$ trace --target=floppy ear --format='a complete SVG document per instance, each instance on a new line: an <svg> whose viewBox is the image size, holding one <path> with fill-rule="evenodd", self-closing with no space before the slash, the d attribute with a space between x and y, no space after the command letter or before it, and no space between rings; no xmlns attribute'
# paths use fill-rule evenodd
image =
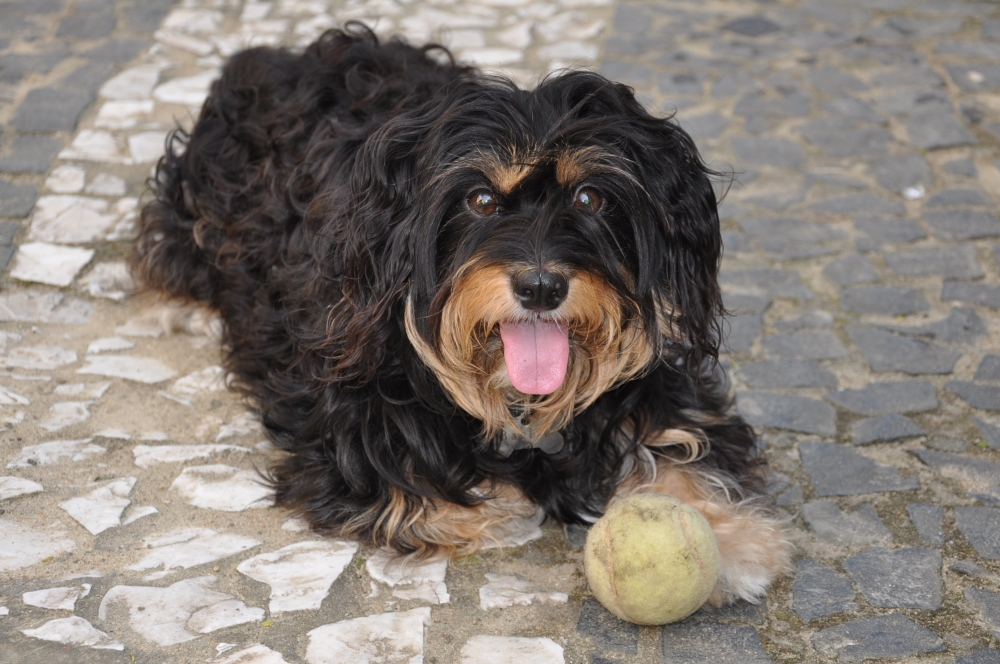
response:
<svg viewBox="0 0 1000 664"><path fill-rule="evenodd" d="M630 155L649 199L651 212L663 242L649 245L663 251L662 260L649 256L651 287L656 295L673 306L676 316L675 327L694 352L694 360L717 357L721 336L721 316L724 312L717 278L722 246L716 198L710 177L717 175L705 166L691 137L671 119L658 119L651 116L636 102L629 89L620 90L640 130L634 134Z"/></svg>

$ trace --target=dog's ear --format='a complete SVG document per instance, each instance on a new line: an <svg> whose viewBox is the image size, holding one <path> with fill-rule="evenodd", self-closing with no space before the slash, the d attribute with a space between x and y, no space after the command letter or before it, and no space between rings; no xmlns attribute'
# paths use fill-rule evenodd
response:
<svg viewBox="0 0 1000 664"><path fill-rule="evenodd" d="M717 279L722 247L716 198L711 181L718 175L705 166L691 137L671 118L655 118L635 98L632 88L611 82L595 74L579 73L581 87L575 91L578 128L586 127L589 136L621 153L627 169L637 180L623 204L623 221L630 226L636 263L634 292L639 299L648 330L662 329L664 317L670 322L670 333L660 336L660 344L672 337L680 341L694 362L717 357L721 333L722 298Z"/></svg>

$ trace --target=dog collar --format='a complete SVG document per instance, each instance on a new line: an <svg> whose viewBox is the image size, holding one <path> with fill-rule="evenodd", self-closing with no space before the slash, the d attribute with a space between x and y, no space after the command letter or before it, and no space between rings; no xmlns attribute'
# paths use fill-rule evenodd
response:
<svg viewBox="0 0 1000 664"><path fill-rule="evenodd" d="M507 427L504 431L498 449L499 454L504 457L509 457L515 450L535 448L549 454L554 454L562 450L565 443L563 435L557 431L549 432L537 439L531 434L529 427L521 427L517 429Z"/></svg>

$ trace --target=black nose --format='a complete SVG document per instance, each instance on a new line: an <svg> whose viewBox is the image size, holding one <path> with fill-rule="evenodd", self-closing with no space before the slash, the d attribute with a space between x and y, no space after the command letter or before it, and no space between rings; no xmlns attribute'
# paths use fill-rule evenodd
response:
<svg viewBox="0 0 1000 664"><path fill-rule="evenodd" d="M538 312L556 309L566 298L568 288L566 279L561 275L544 270L529 270L519 274L514 278L513 285L514 292L524 308Z"/></svg>

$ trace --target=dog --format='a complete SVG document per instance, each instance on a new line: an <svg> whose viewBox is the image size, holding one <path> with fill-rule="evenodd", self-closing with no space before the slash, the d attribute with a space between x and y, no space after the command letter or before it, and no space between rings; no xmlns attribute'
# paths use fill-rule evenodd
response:
<svg viewBox="0 0 1000 664"><path fill-rule="evenodd" d="M301 53L261 47L234 54L215 83L191 132L174 131L150 184L155 198L142 209L129 265L142 287L216 312L221 316L227 370L284 456L268 470L278 504L302 516L316 532L360 540L414 557L460 556L506 536L515 521L546 516L568 524L592 524L613 500L639 492L668 493L696 507L713 527L721 552L721 576L709 602L758 601L790 563L789 537L763 496L763 460L752 429L734 413L717 365L723 308L717 277L722 248L713 177L692 140L673 120L650 116L628 88L590 71L572 71L546 77L532 91L456 63L442 46L412 47L400 38L381 42L363 25L327 32Z"/></svg>

